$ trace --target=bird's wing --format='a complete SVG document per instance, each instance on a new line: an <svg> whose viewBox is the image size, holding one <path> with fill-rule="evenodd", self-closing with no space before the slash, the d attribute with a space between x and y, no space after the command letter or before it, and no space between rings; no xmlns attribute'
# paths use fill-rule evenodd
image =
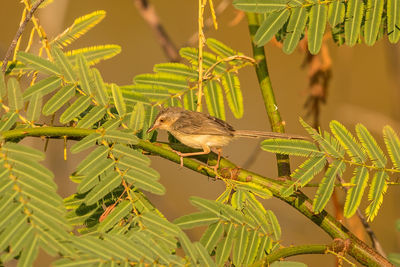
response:
<svg viewBox="0 0 400 267"><path fill-rule="evenodd" d="M191 112L185 112L173 125L174 130L179 131L186 134L205 135L229 135L233 136L234 128L227 123L217 118L208 115L203 113Z"/></svg>

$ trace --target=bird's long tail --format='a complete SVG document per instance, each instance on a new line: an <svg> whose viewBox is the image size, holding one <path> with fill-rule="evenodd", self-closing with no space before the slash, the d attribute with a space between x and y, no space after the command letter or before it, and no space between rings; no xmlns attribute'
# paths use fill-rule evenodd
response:
<svg viewBox="0 0 400 267"><path fill-rule="evenodd" d="M234 132L234 136L239 137L258 138L273 138L292 139L296 139L305 140L309 138L303 136L290 134L281 133L273 132L262 131L244 130L237 130Z"/></svg>

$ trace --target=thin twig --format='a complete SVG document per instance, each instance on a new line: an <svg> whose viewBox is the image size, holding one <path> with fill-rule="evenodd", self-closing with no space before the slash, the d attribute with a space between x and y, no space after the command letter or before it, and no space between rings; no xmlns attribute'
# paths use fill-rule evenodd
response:
<svg viewBox="0 0 400 267"><path fill-rule="evenodd" d="M232 0L222 0L215 9L215 15L217 16L224 12L229 5L231 4ZM213 26L214 22L213 18L211 17L210 17L204 21L203 32L206 31ZM198 40L198 32L195 32L188 40L186 45L190 46L194 46Z"/></svg>
<svg viewBox="0 0 400 267"><path fill-rule="evenodd" d="M35 3L27 14L25 19L21 24L16 33L7 51L4 59L2 65L2 71L3 73L7 70L6 69L9 59L11 56L16 45L26 26L26 25L30 20L33 14L40 5L44 0L39 0L35 2Z"/></svg>
<svg viewBox="0 0 400 267"><path fill-rule="evenodd" d="M164 51L165 54L169 61L174 62L180 62L180 57L178 51L176 47L168 35L162 24L160 22L159 18L153 5L146 0L134 0L134 3L139 12L144 19L150 26L155 34L158 42Z"/></svg>
<svg viewBox="0 0 400 267"><path fill-rule="evenodd" d="M203 30L204 25L204 21L203 19L205 6L207 2L207 0L198 0L198 5L199 3L198 10L198 83L197 104L196 111L200 112L202 107L203 87L203 49L205 42L205 38Z"/></svg>

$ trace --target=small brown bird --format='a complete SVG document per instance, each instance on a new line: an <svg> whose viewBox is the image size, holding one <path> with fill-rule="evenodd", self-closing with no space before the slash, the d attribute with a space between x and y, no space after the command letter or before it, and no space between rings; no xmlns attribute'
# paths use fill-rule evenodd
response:
<svg viewBox="0 0 400 267"><path fill-rule="evenodd" d="M183 157L189 156L202 155L210 153L211 149L216 149L218 156L217 163L214 167L216 172L218 168L222 150L222 147L226 146L234 137L269 138L300 139L305 139L304 137L296 135L291 135L273 132L254 131L244 130L236 130L230 125L224 121L204 113L191 111L176 107L170 107L161 110L155 119L154 123L146 132L150 132L158 128L161 129L166 130L182 143L193 148L203 149L204 151L188 153L182 153L178 151L174 151L181 157L181 166L183 166Z"/></svg>

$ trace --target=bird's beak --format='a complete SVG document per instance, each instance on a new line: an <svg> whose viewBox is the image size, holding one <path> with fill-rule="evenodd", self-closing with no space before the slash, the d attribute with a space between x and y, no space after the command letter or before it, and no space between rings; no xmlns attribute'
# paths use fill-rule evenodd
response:
<svg viewBox="0 0 400 267"><path fill-rule="evenodd" d="M159 125L155 123L145 132L149 133L159 127Z"/></svg>

